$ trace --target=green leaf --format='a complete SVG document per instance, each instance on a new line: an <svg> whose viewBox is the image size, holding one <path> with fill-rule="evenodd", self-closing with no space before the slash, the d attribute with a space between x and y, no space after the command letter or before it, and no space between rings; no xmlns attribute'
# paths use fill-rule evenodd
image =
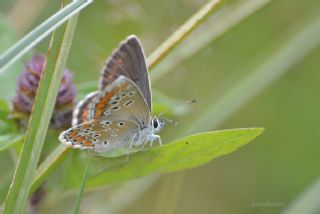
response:
<svg viewBox="0 0 320 214"><path fill-rule="evenodd" d="M246 129L239 129L219 131L210 132L197 134L183 138L172 143L167 144L161 147L157 147L144 151L131 154L128 161L125 156L111 158L95 157L91 159L91 166L96 166L96 168L91 168L87 186L91 188L118 182L122 182L127 180L149 175L156 173L164 173L196 167L204 164L215 158L232 152L251 141L256 137L262 133L264 129L260 128L250 128ZM77 187L81 184L79 182L72 182L69 187Z"/></svg>

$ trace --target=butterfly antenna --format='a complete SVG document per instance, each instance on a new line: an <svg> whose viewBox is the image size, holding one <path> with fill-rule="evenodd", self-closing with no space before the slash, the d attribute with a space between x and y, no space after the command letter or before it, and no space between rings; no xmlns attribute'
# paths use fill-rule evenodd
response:
<svg viewBox="0 0 320 214"><path fill-rule="evenodd" d="M198 100L196 99L190 99L192 100L184 101L186 102L176 104L170 107L169 107L160 113L159 113L158 117L160 118L160 117L169 122L174 124L175 125L178 123L174 121L163 117L162 115L173 110L174 109L175 109L183 105L188 104L194 103Z"/></svg>
<svg viewBox="0 0 320 214"><path fill-rule="evenodd" d="M176 121L166 118L162 116L161 118L168 122L174 124L172 125L177 125L178 123Z"/></svg>

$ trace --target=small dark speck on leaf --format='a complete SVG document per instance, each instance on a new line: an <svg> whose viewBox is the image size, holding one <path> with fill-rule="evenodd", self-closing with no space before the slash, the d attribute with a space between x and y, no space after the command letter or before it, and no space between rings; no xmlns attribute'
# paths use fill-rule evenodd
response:
<svg viewBox="0 0 320 214"><path fill-rule="evenodd" d="M186 144L189 144L189 142L186 142Z"/></svg>

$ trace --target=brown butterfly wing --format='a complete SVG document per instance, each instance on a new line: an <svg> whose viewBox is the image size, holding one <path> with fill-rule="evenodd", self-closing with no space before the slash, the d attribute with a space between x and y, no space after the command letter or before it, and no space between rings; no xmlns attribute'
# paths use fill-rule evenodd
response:
<svg viewBox="0 0 320 214"><path fill-rule="evenodd" d="M147 69L145 56L143 51L142 46L139 40L136 36L132 35L120 44L119 48L114 51L112 55L107 61L106 65L103 67L100 81L100 85L99 89L102 90L104 89L121 75L125 76L131 80L137 85L141 92L148 105L149 111L151 111L151 104L152 102L148 71Z"/></svg>

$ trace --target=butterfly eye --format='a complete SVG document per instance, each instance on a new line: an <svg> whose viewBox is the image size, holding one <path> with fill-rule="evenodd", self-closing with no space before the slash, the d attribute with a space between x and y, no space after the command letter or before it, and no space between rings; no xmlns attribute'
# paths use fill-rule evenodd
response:
<svg viewBox="0 0 320 214"><path fill-rule="evenodd" d="M155 118L153 121L153 128L156 129L159 127L159 124L157 120Z"/></svg>

